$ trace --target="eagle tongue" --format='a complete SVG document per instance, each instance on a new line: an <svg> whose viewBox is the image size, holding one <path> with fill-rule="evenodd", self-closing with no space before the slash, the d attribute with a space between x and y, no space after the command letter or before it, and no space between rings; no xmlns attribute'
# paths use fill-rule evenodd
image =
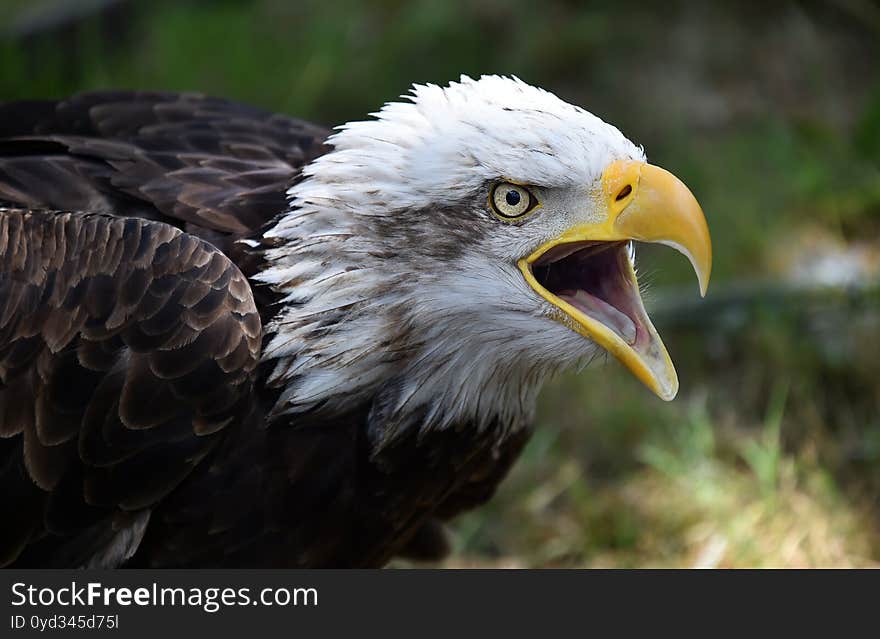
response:
<svg viewBox="0 0 880 639"><path fill-rule="evenodd" d="M561 291L558 296L574 306L582 312L612 329L630 345L635 343L637 335L636 326L631 318L604 300L579 289L575 291Z"/></svg>

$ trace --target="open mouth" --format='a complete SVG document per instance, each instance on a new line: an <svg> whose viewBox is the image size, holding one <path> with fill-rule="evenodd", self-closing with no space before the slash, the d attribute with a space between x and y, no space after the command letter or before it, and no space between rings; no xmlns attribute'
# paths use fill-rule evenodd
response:
<svg viewBox="0 0 880 639"><path fill-rule="evenodd" d="M557 305L576 320L583 320L580 315L590 318L611 330L627 345L636 349L646 341L649 335L646 327L647 317L641 299L630 256L632 249L629 241L609 242L592 242L586 241L555 246L539 257L531 266L534 279L548 293L559 300Z"/></svg>
<svg viewBox="0 0 880 639"><path fill-rule="evenodd" d="M593 239L558 243L541 249L531 256L520 260L519 267L530 286L558 311L556 319L612 354L663 399L672 399L678 391L678 380L671 360L643 305L631 257L632 245L631 240L592 241Z"/></svg>
<svg viewBox="0 0 880 639"><path fill-rule="evenodd" d="M711 240L703 212L693 195L679 179L663 169L636 160L615 160L603 171L600 188L590 194L589 209L605 214L571 226L516 262L528 285L552 307L551 316L610 353L662 399L671 400L678 391L678 379L672 362L643 305L631 257L632 241L660 243L672 247L686 256L696 272L701 294L705 294L711 271Z"/></svg>

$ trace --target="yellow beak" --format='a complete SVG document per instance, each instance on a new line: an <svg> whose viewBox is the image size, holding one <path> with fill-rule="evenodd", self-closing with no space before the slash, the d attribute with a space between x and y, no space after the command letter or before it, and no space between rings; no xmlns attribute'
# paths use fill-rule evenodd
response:
<svg viewBox="0 0 880 639"><path fill-rule="evenodd" d="M560 245L605 242L611 243L631 240L666 244L683 253L690 261L697 275L701 295L705 295L711 272L711 241L706 221L700 206L688 188L672 174L656 166L634 161L615 161L605 169L596 207L605 213L598 222L576 225L538 248L535 252L519 261L518 265L526 280L534 290L563 313L561 320L614 355L638 378L664 400L674 399L678 389L678 379L671 359L643 307L635 274L628 259L621 259L619 266L623 280L620 295L627 295L630 318L637 327L635 338L627 339L617 330L545 288L534 275L534 266L547 252Z"/></svg>

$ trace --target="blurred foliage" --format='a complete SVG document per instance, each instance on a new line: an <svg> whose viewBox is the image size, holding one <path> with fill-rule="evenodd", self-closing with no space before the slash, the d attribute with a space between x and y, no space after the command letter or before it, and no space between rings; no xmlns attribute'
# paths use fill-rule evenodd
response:
<svg viewBox="0 0 880 639"><path fill-rule="evenodd" d="M417 82L445 83L463 74L512 73L593 111L645 146L652 161L670 168L692 187L706 211L714 239L715 265L709 299L700 304L667 292L680 282L695 290L688 264L669 250L640 249L640 270L658 310L657 323L679 368L683 393L670 405L655 399L615 363L557 380L543 394L536 437L493 503L458 522L454 565L865 565L879 563L880 435L880 325L876 275L880 251L880 8L875 0L808 1L769 3L699 2L430 0L117 1L100 16L41 29L49 17L80 5L56 0L0 0L5 5L7 37L0 44L0 98L60 96L79 90L114 87L199 91L243 100L331 125L363 117ZM829 265L862 264L846 287L806 298L790 293L786 283L802 286L823 277Z"/></svg>

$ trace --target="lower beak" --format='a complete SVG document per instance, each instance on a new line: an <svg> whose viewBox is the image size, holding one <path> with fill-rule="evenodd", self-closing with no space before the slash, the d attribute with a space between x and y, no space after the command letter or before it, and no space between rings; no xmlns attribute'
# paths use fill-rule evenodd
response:
<svg viewBox="0 0 880 639"><path fill-rule="evenodd" d="M656 166L634 161L615 161L603 173L598 207L608 213L600 222L574 226L518 262L526 280L535 291L560 311L562 321L615 356L638 378L664 400L672 400L678 392L678 380L673 364L662 341L644 309L632 264L622 248L627 241L653 242L669 245L685 255L695 269L701 294L705 295L711 272L711 241L705 218L699 204L685 185L670 173ZM584 273L583 277L592 284L572 293L572 283L565 285L566 293L548 283L553 277L541 281L535 270L562 269L564 264L566 272ZM605 281L597 281L597 272L589 273L592 256L603 249L602 242L615 249L614 258L603 258L603 273L610 267ZM625 314L634 329L623 330L611 319Z"/></svg>

